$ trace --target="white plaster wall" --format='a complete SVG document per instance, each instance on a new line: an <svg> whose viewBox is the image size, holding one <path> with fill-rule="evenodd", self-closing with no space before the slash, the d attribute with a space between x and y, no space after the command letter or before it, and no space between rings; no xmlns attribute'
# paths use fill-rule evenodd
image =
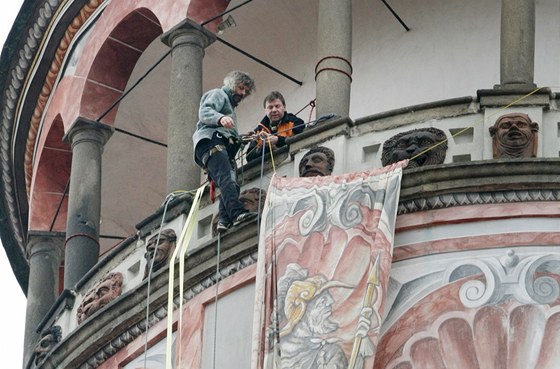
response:
<svg viewBox="0 0 560 369"><path fill-rule="evenodd" d="M353 118L410 105L455 97L476 95L477 89L489 89L500 82L499 63L501 2L497 0L475 0L471 1L449 0L428 0L420 2L405 0L394 0L389 3L411 29L408 33L389 12L382 3L362 0L354 2L353 62L354 70L350 114ZM560 70L557 66L560 50L558 39L560 35L560 3L555 0L536 0L536 31L535 82L540 86L553 86L557 92L560 85Z"/></svg>
<svg viewBox="0 0 560 369"><path fill-rule="evenodd" d="M202 343L202 369L221 368L249 368L251 364L252 327L254 307L254 284L249 284L219 298L217 305L213 302L207 305L204 310L204 323Z"/></svg>

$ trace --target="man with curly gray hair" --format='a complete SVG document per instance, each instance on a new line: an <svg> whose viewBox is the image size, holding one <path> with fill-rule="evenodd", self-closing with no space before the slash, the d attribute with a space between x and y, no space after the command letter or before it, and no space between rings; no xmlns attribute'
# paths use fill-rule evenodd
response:
<svg viewBox="0 0 560 369"><path fill-rule="evenodd" d="M241 146L241 138L238 131L235 109L240 102L254 91L255 83L249 74L239 71L232 71L224 79L224 86L208 91L202 96L199 109L199 119L196 130L193 136L194 155L195 163L208 172L209 178L221 189L221 195L219 207L219 218L217 230L223 232L233 225L255 218L257 214L247 211L239 199L240 189L236 181L236 174L235 157Z"/></svg>

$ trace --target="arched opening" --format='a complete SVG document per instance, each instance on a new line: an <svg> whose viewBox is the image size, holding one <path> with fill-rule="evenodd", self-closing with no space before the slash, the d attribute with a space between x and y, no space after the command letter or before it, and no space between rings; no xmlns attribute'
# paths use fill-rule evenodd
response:
<svg viewBox="0 0 560 369"><path fill-rule="evenodd" d="M41 152L34 180L30 203L29 229L37 231L52 231L65 232L66 226L67 194L65 191L70 175L72 157L71 146L67 143L63 142L64 132L64 126L62 118L58 115L52 123Z"/></svg>
<svg viewBox="0 0 560 369"><path fill-rule="evenodd" d="M123 93L136 63L146 48L156 37L162 33L162 28L158 20L152 12L144 7L133 11L122 20L109 35L99 50L88 74L81 99L80 115L92 119L97 120ZM117 106L103 118L102 123L113 124L117 110Z"/></svg>

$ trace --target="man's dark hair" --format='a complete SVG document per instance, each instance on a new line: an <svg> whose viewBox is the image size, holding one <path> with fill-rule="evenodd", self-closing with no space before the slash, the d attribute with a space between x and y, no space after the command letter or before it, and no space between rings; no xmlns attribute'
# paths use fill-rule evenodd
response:
<svg viewBox="0 0 560 369"><path fill-rule="evenodd" d="M263 107L266 108L267 103L276 99L279 99L285 107L286 105L285 100L283 96L280 92L276 91L272 91L266 96L263 102Z"/></svg>

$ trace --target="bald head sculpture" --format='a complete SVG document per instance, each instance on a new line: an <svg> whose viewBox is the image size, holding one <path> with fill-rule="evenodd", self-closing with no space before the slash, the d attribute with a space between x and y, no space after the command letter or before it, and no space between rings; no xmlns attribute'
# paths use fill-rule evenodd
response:
<svg viewBox="0 0 560 369"><path fill-rule="evenodd" d="M493 153L493 159L510 158L535 157L537 152L538 142L538 137L537 133L539 129L538 123L532 121L528 115L523 113L510 113L499 117L493 126L488 129L492 137Z"/></svg>

